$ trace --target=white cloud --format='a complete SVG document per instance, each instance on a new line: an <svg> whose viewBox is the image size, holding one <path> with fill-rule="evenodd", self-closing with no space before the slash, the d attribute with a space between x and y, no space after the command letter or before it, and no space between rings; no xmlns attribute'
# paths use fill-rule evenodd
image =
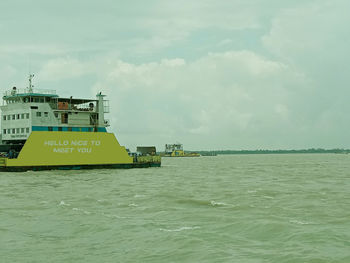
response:
<svg viewBox="0 0 350 263"><path fill-rule="evenodd" d="M91 68L89 64L85 64L80 61L76 59L71 58L59 58L50 60L45 64L43 65L42 69L39 73L40 79L42 81L48 81L46 80L55 81L64 79L68 79L81 76L87 74L91 72Z"/></svg>
<svg viewBox="0 0 350 263"><path fill-rule="evenodd" d="M341 57L350 57L347 51L350 40L349 28L345 26L349 21L348 11L350 7L350 2L346 0L330 1L325 0L315 2L294 8L290 8L283 11L274 18L270 32L262 38L263 43L270 51L281 59L297 67L307 70L314 66L316 71L323 66L330 66L324 63L333 61L342 62Z"/></svg>
<svg viewBox="0 0 350 263"><path fill-rule="evenodd" d="M350 127L350 105L348 101L350 90L347 86L350 81L350 56L348 50L350 39L348 10L350 2L343 0L321 0L289 1L271 0L267 5L265 0L238 1L217 1L209 0L179 1L153 0L142 2L137 5L106 0L88 2L81 10L76 2L66 5L38 0L37 5L27 4L21 9L17 9L17 19L12 19L13 2L7 1L0 9L0 30L2 37L0 43L0 79L3 87L20 86L13 82L24 79L29 71L36 73L35 84L38 88L56 88L61 95L92 96L99 91L105 92L111 100L112 112L110 116L113 126L122 143L129 145L144 144L156 144L161 147L165 143L181 141L189 148L267 148L342 147L347 140L347 131Z"/></svg>
<svg viewBox="0 0 350 263"><path fill-rule="evenodd" d="M239 147L230 136L243 138L240 147L246 146L250 131L263 129L276 132L274 125L289 123L287 107L290 83L304 84L297 74L291 71L286 65L270 60L248 51L236 51L238 52L212 53L202 58L192 62L188 62L183 59L165 60L143 64L133 64L118 60L105 73L106 77L101 77L94 87L94 93L103 90L108 94L113 106L112 113L112 126L116 128L126 144L154 143L160 145L174 141L186 141L189 147L200 148L204 140L213 146L228 147Z"/></svg>
<svg viewBox="0 0 350 263"><path fill-rule="evenodd" d="M348 138L345 132L349 127L350 119L346 114L350 109L348 101L350 91L345 84L350 82L350 63L349 65L350 55L348 51L350 42L350 31L348 26L349 20L348 11L350 7L350 2L345 0L325 1L317 1L284 10L274 18L270 32L262 38L263 44L274 56L278 60L292 68L297 70L308 83L302 87L294 87L298 89L304 89L303 93L294 99L294 113L292 117L305 137L314 143L318 140L318 144L327 147L344 147Z"/></svg>

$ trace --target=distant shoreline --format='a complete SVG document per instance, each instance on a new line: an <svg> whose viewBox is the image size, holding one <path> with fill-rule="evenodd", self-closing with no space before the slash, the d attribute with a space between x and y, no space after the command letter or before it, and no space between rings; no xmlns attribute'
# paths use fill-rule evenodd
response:
<svg viewBox="0 0 350 263"><path fill-rule="evenodd" d="M204 156L211 156L229 154L308 154L327 153L342 154L346 154L350 153L350 149L303 149L299 150L224 150L202 151L187 151L190 152L195 152L200 154Z"/></svg>

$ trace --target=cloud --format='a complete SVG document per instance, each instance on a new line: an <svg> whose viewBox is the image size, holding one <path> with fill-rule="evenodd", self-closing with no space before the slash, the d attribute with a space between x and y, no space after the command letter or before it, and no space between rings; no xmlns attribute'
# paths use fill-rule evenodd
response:
<svg viewBox="0 0 350 263"><path fill-rule="evenodd" d="M43 65L42 69L39 73L41 81L48 81L46 80L55 81L65 79L69 79L82 76L87 74L91 72L91 68L89 64L85 64L77 59L66 57L68 58L59 58L50 60L45 64Z"/></svg>
<svg viewBox="0 0 350 263"><path fill-rule="evenodd" d="M349 29L345 26L349 21L347 11L350 7L349 1L341 0L336 1L320 1L303 5L296 8L289 8L284 10L273 19L271 28L269 33L262 38L264 44L269 50L280 58L300 66L311 67L316 65L324 59L342 62L340 58L347 55L347 53L341 53L338 51L344 51L348 45L350 40ZM318 65L317 69L323 65Z"/></svg>
<svg viewBox="0 0 350 263"><path fill-rule="evenodd" d="M277 133L276 126L292 126L289 119L289 83L303 85L303 79L285 65L268 59L248 51L235 51L222 53L211 53L195 61L186 61L182 59L171 59L142 64L133 64L118 60L105 72L106 77L100 79L94 86L94 93L102 90L108 94L113 106L111 117L112 125L118 130L126 144L143 143L156 143L160 145L174 141L186 142L189 147L206 148L201 144L205 140L212 147L244 147L244 145L254 146L247 142L261 130L266 133L270 132L272 137ZM266 145L272 141L260 142L261 146Z"/></svg>
<svg viewBox="0 0 350 263"><path fill-rule="evenodd" d="M342 147L347 139L346 133L341 131L349 129L350 119L347 114L350 110L349 104L347 99L350 95L350 91L345 84L350 82L350 64L348 63L350 56L348 49L350 42L350 29L345 25L349 23L349 17L347 11L350 7L350 1L337 0L339 1L317 1L305 4L301 6L286 9L277 15L273 20L270 32L262 38L263 44L274 56L278 60L301 73L308 84L304 86L304 96L292 99L298 107L295 107L295 122L301 130L300 137L304 137L305 141L309 140L313 142L318 141L319 145L323 144L331 147L335 145ZM312 133L315 137L311 138Z"/></svg>
<svg viewBox="0 0 350 263"><path fill-rule="evenodd" d="M180 44L188 45L188 41L192 34L210 29L216 31L244 30L259 27L259 7L263 5L257 1L252 4L245 1L215 1L211 0L191 1L182 0L178 1L150 0L150 1L126 4L121 1L111 1L107 0L86 2L82 5L79 1L72 1L66 6L57 1L50 2L39 0L35 4L22 2L20 10L10 1L4 1L0 13L0 25L5 25L0 28L2 34L1 47L10 52L31 53L35 55L52 54L75 52L79 53L86 52L109 52L115 49L121 50L125 56L152 54L154 56L162 50L176 47ZM13 10L16 10L16 19L14 19Z"/></svg>
<svg viewBox="0 0 350 263"><path fill-rule="evenodd" d="M109 95L112 111L109 117L121 143L133 146L140 144L156 144L162 148L163 144L179 141L184 143L187 148L294 148L317 147L346 147L347 131L350 127L350 105L347 100L350 95L347 85L350 81L349 47L350 42L348 9L350 4L344 0L309 0L300 2L271 0L268 5L263 0L241 1L169 1L149 0L135 5L120 1L102 0L98 3L92 1L81 6L79 1L64 6L58 2L48 3L39 0L35 5L24 3L23 9L16 9L17 19L13 19L14 3L4 0L0 13L0 32L3 36L0 43L0 79L4 87L26 86L25 76L30 72L35 73L35 87L54 89L62 96L90 97L101 91Z"/></svg>

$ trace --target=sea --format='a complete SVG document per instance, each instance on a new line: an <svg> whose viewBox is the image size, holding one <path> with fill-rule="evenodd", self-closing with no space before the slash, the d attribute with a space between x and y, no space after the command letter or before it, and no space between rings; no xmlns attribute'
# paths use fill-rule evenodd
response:
<svg viewBox="0 0 350 263"><path fill-rule="evenodd" d="M90 170L26 172L22 173L0 173L0 262L185 262L274 262L278 263L289 262L350 262L350 154L267 154L263 155L227 155L207 157L179 158L162 158L162 168L118 170Z"/></svg>

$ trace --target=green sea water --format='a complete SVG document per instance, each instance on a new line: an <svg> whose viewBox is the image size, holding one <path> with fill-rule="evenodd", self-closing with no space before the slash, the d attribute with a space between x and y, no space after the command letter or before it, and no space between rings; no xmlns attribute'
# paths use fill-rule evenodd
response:
<svg viewBox="0 0 350 263"><path fill-rule="evenodd" d="M0 173L0 262L200 262L350 262L350 155L340 154L319 154L297 155L239 155L192 158L162 158L162 168L119 170L58 171L14 173Z"/></svg>

